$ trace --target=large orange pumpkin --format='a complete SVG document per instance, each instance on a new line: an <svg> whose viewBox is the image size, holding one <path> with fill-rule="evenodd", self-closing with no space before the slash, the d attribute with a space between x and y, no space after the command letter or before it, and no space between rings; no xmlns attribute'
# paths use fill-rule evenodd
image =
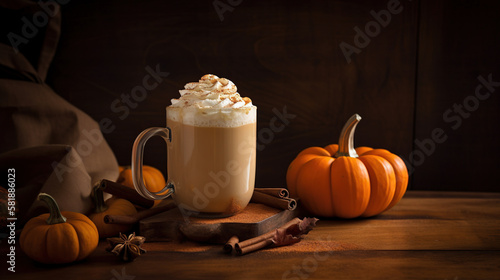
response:
<svg viewBox="0 0 500 280"><path fill-rule="evenodd" d="M384 149L374 149L367 147L360 147L354 150L354 133L356 125L362 118L356 114L348 120L342 131L338 144L332 144L325 147L311 147L304 150L291 162L287 172L287 185L291 196L300 198L302 204L313 214L325 217L332 217L349 218L374 216L393 207L403 196L406 190L408 182L408 172L402 159Z"/></svg>

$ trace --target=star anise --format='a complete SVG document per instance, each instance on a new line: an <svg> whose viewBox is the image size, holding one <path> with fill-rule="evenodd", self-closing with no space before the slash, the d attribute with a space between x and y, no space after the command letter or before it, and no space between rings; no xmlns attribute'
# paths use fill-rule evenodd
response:
<svg viewBox="0 0 500 280"><path fill-rule="evenodd" d="M118 256L125 261L132 261L138 257L142 254L146 253L146 251L140 247L145 241L145 237L140 236L136 236L134 232L127 237L125 234L120 233L119 237L107 238L107 240L110 246L106 250L113 253Z"/></svg>

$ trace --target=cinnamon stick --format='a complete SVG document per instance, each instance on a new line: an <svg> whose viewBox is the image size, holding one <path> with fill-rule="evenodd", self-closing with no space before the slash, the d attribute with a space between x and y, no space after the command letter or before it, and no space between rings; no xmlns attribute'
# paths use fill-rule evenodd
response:
<svg viewBox="0 0 500 280"><path fill-rule="evenodd" d="M239 238L236 236L232 236L226 243L223 248L223 250L227 253L231 253L235 248L235 243L236 245L239 241Z"/></svg>
<svg viewBox="0 0 500 280"><path fill-rule="evenodd" d="M135 215L105 215L103 219L106 224L117 224L128 225L132 225L138 222L138 220L135 216L134 218Z"/></svg>
<svg viewBox="0 0 500 280"><path fill-rule="evenodd" d="M126 199L135 204L144 208L150 208L154 205L154 201L145 198L140 195L136 190L115 182L108 180L104 179L100 181L99 185L103 190L105 192L109 193L118 197Z"/></svg>
<svg viewBox="0 0 500 280"><path fill-rule="evenodd" d="M249 245L245 247L240 247L236 248L236 252L240 255L242 255L259 250L273 244L273 242L271 238L270 239L266 239L254 244Z"/></svg>
<svg viewBox="0 0 500 280"><path fill-rule="evenodd" d="M273 229L273 230L261 235L235 244L235 249L238 254L241 255L257 250L270 245L277 229ZM280 230L286 229L292 225L300 223L302 221L298 218L294 218L278 229L282 229Z"/></svg>
<svg viewBox="0 0 500 280"><path fill-rule="evenodd" d="M104 222L108 224L135 224L141 220L163 212L167 211L176 207L175 202L171 201L164 204L166 205L161 205L157 207L144 210L142 210L133 215L106 215L104 218Z"/></svg>
<svg viewBox="0 0 500 280"><path fill-rule="evenodd" d="M283 198L277 197L257 191L254 191L253 196L252 194L251 202L259 203L276 208L288 210L293 210L296 208L297 204L296 200L295 200L291 198Z"/></svg>
<svg viewBox="0 0 500 280"><path fill-rule="evenodd" d="M281 198L287 198L289 197L289 193L287 189L283 188L256 188L253 190L262 193L264 193L270 195Z"/></svg>

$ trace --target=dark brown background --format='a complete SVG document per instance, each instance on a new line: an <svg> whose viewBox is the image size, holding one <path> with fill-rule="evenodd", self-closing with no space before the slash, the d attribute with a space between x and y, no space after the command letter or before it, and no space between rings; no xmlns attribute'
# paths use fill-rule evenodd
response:
<svg viewBox="0 0 500 280"><path fill-rule="evenodd" d="M500 81L500 32L499 1L399 1L403 12L392 15L390 23L380 31L360 53L352 55L352 63L347 62L339 46L342 41L354 46L355 26L364 29L366 24L374 20L369 11L387 9L387 1L228 1L241 3L224 13L221 21L212 1L74 1L63 6L62 33L57 53L47 81L60 95L86 112L98 121L108 117L116 128L105 136L122 166L129 164L131 147L136 136L147 127L165 125L165 109L185 83L199 79L203 74L212 73L233 80L243 96L249 96L258 107L259 144L265 144L258 153L257 186L284 186L286 170L291 160L303 149L309 146L322 146L336 142L344 122L355 112L364 117L357 129L356 144L389 149L409 161L414 152L410 189L434 190L498 191L499 157L500 90L493 92L489 98L480 102L460 124L444 119L443 114L454 106L472 98L480 75L486 78L491 74L494 81ZM161 70L171 74L122 120L122 112L114 112L110 105L123 94L130 94L132 88L142 84L146 65L154 68L158 63ZM165 170L164 145L160 139L155 139L147 146L145 162ZM274 115L273 109L282 112L286 106L287 113L296 115L284 130L270 135L264 133ZM434 129L442 129L448 138L442 143L435 143L434 151L424 154L414 141L430 138Z"/></svg>

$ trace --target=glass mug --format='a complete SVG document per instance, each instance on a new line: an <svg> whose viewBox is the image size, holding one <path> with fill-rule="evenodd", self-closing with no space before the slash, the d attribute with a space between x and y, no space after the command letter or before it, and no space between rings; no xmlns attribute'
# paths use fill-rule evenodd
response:
<svg viewBox="0 0 500 280"><path fill-rule="evenodd" d="M144 130L136 139L133 146L131 167L134 186L138 193L145 198L153 200L163 199L171 195L182 212L187 211L191 215L203 217L221 217L230 216L245 208L249 202L253 193L255 180L256 150L256 107L238 108L181 108L168 106L166 110L167 120L167 127L154 127ZM152 136L161 136L167 144L167 185L161 191L154 193L149 191L144 184L142 171L143 163L143 153L145 144Z"/></svg>

